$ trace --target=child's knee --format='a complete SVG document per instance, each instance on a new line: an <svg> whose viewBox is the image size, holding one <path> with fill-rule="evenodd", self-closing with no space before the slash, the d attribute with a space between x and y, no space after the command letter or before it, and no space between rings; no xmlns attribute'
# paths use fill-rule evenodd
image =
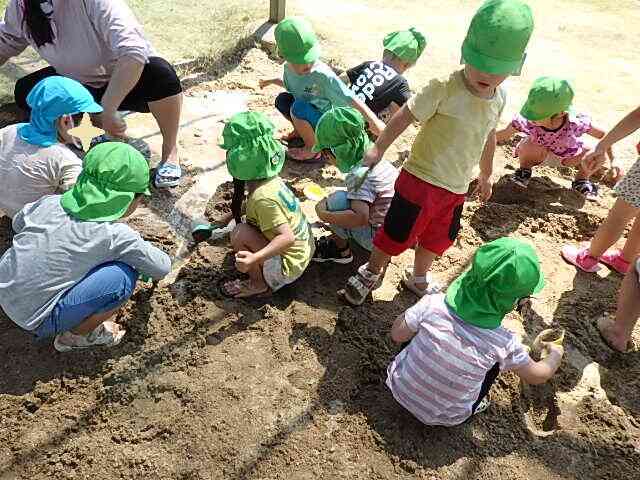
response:
<svg viewBox="0 0 640 480"><path fill-rule="evenodd" d="M290 117L292 106L295 100L293 96L287 92L282 92L276 97L275 104L276 109L282 113L286 117Z"/></svg>
<svg viewBox="0 0 640 480"><path fill-rule="evenodd" d="M519 147L518 151L518 155L520 162L522 166L534 166L543 163L547 156L548 152L545 148L534 144L529 142L526 142Z"/></svg>
<svg viewBox="0 0 640 480"><path fill-rule="evenodd" d="M246 232L247 224L241 223L234 228L230 234L230 238L231 244L233 249L237 251L242 249L247 234Z"/></svg>

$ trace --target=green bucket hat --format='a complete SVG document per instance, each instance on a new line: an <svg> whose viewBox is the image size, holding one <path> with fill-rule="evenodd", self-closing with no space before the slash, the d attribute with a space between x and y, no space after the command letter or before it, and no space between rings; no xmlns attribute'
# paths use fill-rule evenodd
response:
<svg viewBox="0 0 640 480"><path fill-rule="evenodd" d="M413 27L407 30L394 32L389 34L384 38L383 45L385 49L389 51L402 60L411 64L415 64L423 52L427 44L427 41L424 35Z"/></svg>
<svg viewBox="0 0 640 480"><path fill-rule="evenodd" d="M279 22L275 30L275 39L279 54L283 58L288 62L301 65L313 63L320 57L320 47L315 33L309 22L303 18L289 17Z"/></svg>
<svg viewBox="0 0 640 480"><path fill-rule="evenodd" d="M149 166L142 154L128 144L121 142L106 142L93 147L85 157L83 170L74 187L63 195L61 199L61 205L68 214L80 220L104 222L117 220L124 215L134 199L136 194L144 194L150 197L149 185L150 177Z"/></svg>
<svg viewBox="0 0 640 480"><path fill-rule="evenodd" d="M479 9L473 18L462 47L462 57L463 63L468 64L483 72L498 75L519 75L523 66L526 55L525 51L534 27L533 15L529 6L520 0L488 0Z"/></svg>
<svg viewBox="0 0 640 480"><path fill-rule="evenodd" d="M226 158L227 167L231 175L238 180L248 181L271 178L279 174L283 167L285 159L284 146L274 138L275 125L263 114L256 112L243 112L235 115L226 123L223 132L223 142L220 146L227 151Z"/></svg>
<svg viewBox="0 0 640 480"><path fill-rule="evenodd" d="M550 77L539 77L534 83L529 92L527 100L521 110L521 115L525 118L531 121L537 121L545 119L559 113L567 111L571 105L574 97L574 92L569 82L560 78Z"/></svg>
<svg viewBox="0 0 640 480"><path fill-rule="evenodd" d="M475 253L471 268L457 278L449 287L446 294L446 303L464 322L486 329L494 329L499 327L505 315L514 309L516 302L520 299L539 292L544 286L544 278L541 271L538 257L532 246L519 240L504 237L483 245Z"/></svg>
<svg viewBox="0 0 640 480"><path fill-rule="evenodd" d="M348 173L355 167L361 164L365 153L371 144L370 140L366 132L364 119L358 111L350 107L334 107L322 115L316 127L316 143L313 150L317 152L328 148L336 158L336 163L339 170L344 173Z"/></svg>

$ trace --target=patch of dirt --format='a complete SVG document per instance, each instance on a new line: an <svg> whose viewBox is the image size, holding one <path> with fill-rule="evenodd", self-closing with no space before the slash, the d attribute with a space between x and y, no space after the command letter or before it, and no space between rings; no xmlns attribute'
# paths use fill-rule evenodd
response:
<svg viewBox="0 0 640 480"><path fill-rule="evenodd" d="M394 260L374 300L357 309L340 304L335 293L365 258L361 253L352 266L311 265L302 279L271 298L245 301L230 300L219 294L218 282L237 275L225 240L192 245L172 283L140 286L118 317L129 333L118 348L67 355L56 354L49 344L38 344L3 318L0 322L0 356L6 368L0 380L0 479L53 478L264 479L309 480L319 478L405 479L512 479L516 480L640 478L640 359L637 352L624 356L611 351L599 340L594 321L604 312L613 313L621 276L607 271L600 275L586 275L563 263L558 252L563 244L590 239L613 201L606 188L599 203L586 203L568 189L572 173L536 169L530 188L522 191L506 180L515 163L508 148L499 149L496 160L497 183L492 201L482 205L470 199L466 206L458 244L434 264L434 274L447 283L465 268L477 246L506 234L528 239L536 245L548 283L544 291L521 314L511 314L506 321L529 342L543 328L562 326L566 331L567 354L558 375L544 387L523 386L514 374L502 374L491 392L492 408L466 424L450 429L423 426L395 402L384 384L387 364L399 350L387 336L394 318L416 300L399 286L399 271L413 259L410 252ZM253 85L259 76L276 73L279 68L257 49L247 51L239 69L196 87L201 90L244 88L250 92L250 105L270 115L284 134L288 125L271 109L277 90L258 91ZM154 199L128 223L168 253L177 254L181 241L166 226L156 223L156 213L169 211L186 187L154 194ZM300 194L309 179L331 189L341 184L341 175L331 166L304 166L288 163L282 175L302 201L303 208L314 222L313 204ZM222 185L205 210L207 218L213 221L229 211L231 184ZM9 222L0 224L0 252L10 243ZM416 132L409 132L389 158L400 158Z"/></svg>

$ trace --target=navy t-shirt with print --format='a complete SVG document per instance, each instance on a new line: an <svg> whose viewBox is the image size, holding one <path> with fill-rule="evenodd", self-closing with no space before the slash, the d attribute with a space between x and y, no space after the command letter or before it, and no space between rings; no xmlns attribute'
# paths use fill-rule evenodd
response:
<svg viewBox="0 0 640 480"><path fill-rule="evenodd" d="M366 62L346 72L349 78L352 90L372 111L378 115L386 110L393 101L399 106L403 106L411 97L411 92L407 80L389 65L380 61L373 61L371 62Z"/></svg>

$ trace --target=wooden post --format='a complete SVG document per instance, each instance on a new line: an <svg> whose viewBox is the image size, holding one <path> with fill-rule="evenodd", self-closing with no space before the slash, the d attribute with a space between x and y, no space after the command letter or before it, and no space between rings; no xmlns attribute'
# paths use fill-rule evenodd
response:
<svg viewBox="0 0 640 480"><path fill-rule="evenodd" d="M286 0L270 0L270 14L269 21L274 24L278 23L285 18L286 4Z"/></svg>

